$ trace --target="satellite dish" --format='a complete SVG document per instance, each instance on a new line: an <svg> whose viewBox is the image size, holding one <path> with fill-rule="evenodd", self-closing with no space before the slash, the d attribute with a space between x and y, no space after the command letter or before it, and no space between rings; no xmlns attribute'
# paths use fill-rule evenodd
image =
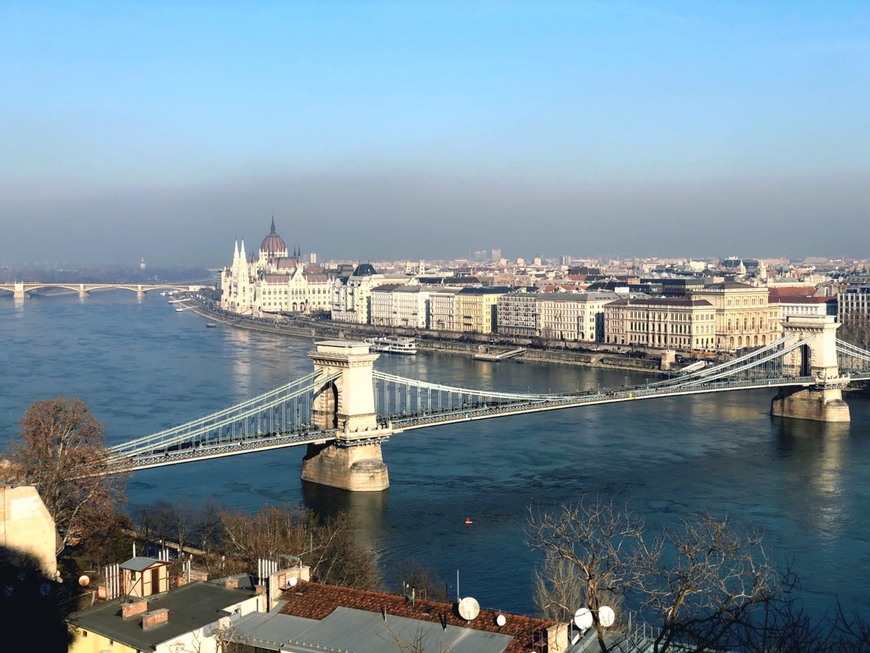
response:
<svg viewBox="0 0 870 653"><path fill-rule="evenodd" d="M291 576L289 580L289 583L290 587L295 587L298 583L298 578L295 576Z"/></svg>
<svg viewBox="0 0 870 653"><path fill-rule="evenodd" d="M88 586L90 582L90 578L86 575L81 575L78 580L78 584L82 587L86 587Z"/></svg>
<svg viewBox="0 0 870 653"><path fill-rule="evenodd" d="M460 600L457 607L459 616L468 621L474 620L479 615L480 607L478 601L472 597L467 597Z"/></svg>
<svg viewBox="0 0 870 653"><path fill-rule="evenodd" d="M496 618L496 623L499 627L503 627L506 623L506 617L502 614L498 614Z"/></svg>
<svg viewBox="0 0 870 653"><path fill-rule="evenodd" d="M601 606L598 613L599 615L599 620L602 626L606 628L612 626L615 620L615 615L614 611L611 607L607 606Z"/></svg>
<svg viewBox="0 0 870 653"><path fill-rule="evenodd" d="M584 607L577 610L574 615L574 624L581 630L585 630L589 628L593 625L593 616L591 611L587 608Z"/></svg>

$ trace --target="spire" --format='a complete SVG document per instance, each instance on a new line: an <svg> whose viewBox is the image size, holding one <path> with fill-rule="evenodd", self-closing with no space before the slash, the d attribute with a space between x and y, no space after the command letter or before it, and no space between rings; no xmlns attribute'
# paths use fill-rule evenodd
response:
<svg viewBox="0 0 870 653"><path fill-rule="evenodd" d="M270 234L276 234L276 229L274 219L274 213L272 216L271 223L271 227Z"/></svg>
<svg viewBox="0 0 870 653"><path fill-rule="evenodd" d="M233 264L234 264L238 261L239 255L239 245L238 240L236 240L234 246Z"/></svg>

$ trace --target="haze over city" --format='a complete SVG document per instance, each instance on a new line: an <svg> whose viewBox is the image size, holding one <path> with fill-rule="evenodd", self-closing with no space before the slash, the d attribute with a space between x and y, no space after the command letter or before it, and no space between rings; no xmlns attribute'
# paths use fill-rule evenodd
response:
<svg viewBox="0 0 870 653"><path fill-rule="evenodd" d="M228 265L235 239L259 243L273 215L284 239L326 259L439 258L467 256L472 249L498 247L507 257L570 254L576 256L865 256L870 199L870 6L863 2L734 3L552 2L167 3L4 3L0 8L0 89L0 265L45 261L92 263L146 260L155 264Z"/></svg>

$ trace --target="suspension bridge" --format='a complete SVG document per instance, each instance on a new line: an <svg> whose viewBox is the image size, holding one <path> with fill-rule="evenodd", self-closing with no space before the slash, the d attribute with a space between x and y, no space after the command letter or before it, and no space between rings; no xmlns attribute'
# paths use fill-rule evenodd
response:
<svg viewBox="0 0 870 653"><path fill-rule="evenodd" d="M306 445L308 449L303 464L302 479L354 491L376 491L389 487L388 473L381 454L381 444L394 435L422 428L523 414L698 394L757 389L777 390L770 413L778 416L825 421L849 421L849 411L840 391L852 381L870 380L870 352L835 338L838 325L829 317L788 318L782 339L721 364L699 369L646 385L563 394L501 392L495 389L461 388L383 373L372 368L378 355L370 352L367 343L344 341L320 341L310 355L315 371L257 397L189 422L111 447L108 469L119 473L267 450Z"/></svg>

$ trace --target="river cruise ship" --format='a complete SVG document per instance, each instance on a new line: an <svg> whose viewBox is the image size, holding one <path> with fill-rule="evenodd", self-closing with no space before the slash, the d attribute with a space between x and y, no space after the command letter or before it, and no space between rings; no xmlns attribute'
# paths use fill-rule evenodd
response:
<svg viewBox="0 0 870 653"><path fill-rule="evenodd" d="M413 355L417 353L416 343L413 338L403 337L394 337L384 336L386 337L370 338L365 340L372 352L383 352L409 355Z"/></svg>

